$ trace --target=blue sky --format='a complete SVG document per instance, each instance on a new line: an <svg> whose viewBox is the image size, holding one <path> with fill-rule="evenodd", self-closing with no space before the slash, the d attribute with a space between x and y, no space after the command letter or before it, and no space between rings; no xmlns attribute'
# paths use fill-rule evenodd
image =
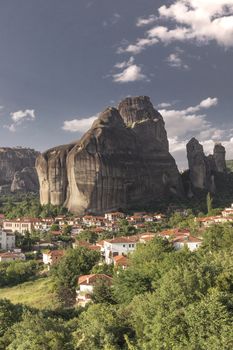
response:
<svg viewBox="0 0 233 350"><path fill-rule="evenodd" d="M161 111L164 117L169 138L171 151L181 168L186 166L185 144L193 135L203 143L206 153L211 152L214 142L223 142L227 149L227 158L233 158L233 127L232 122L233 100L233 0L181 0L173 1L129 0L0 0L1 7L0 18L0 132L1 146L28 146L43 151L50 147L78 139L100 112L110 105L116 105L124 97L130 95L149 95L155 107Z"/></svg>

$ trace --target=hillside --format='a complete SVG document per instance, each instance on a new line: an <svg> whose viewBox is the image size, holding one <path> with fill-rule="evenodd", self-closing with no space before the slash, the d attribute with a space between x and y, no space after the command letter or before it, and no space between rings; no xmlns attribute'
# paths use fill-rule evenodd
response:
<svg viewBox="0 0 233 350"><path fill-rule="evenodd" d="M10 300L13 304L22 303L29 306L34 307L38 309L53 309L57 307L54 294L53 283L51 278L41 278L35 281L26 282L19 285L13 287L1 288L0 291L0 300L5 298Z"/></svg>
<svg viewBox="0 0 233 350"><path fill-rule="evenodd" d="M233 172L233 160L227 160L226 162L228 171Z"/></svg>

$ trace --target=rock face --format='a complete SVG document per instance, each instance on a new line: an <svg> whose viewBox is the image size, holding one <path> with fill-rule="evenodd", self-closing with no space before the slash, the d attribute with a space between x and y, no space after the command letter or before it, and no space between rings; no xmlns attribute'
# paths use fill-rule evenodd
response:
<svg viewBox="0 0 233 350"><path fill-rule="evenodd" d="M226 152L225 147L218 143L219 144L215 144L214 151L214 159L217 171L222 173L226 172L227 169L225 155L226 157Z"/></svg>
<svg viewBox="0 0 233 350"><path fill-rule="evenodd" d="M27 167L22 170L23 171L18 171L14 174L14 178L11 185L11 192L23 191L24 192L38 192L39 187L39 183L37 173L35 167Z"/></svg>
<svg viewBox="0 0 233 350"><path fill-rule="evenodd" d="M23 148L0 148L0 192L5 194L11 191L31 191L35 192L39 190L37 174L35 170L35 160L39 153L31 149Z"/></svg>
<svg viewBox="0 0 233 350"><path fill-rule="evenodd" d="M119 104L118 108L107 108L93 124L91 128L78 142L68 145L56 147L39 156L36 162L36 168L39 176L40 188L40 198L42 204L65 205L70 211L80 214L88 212L96 214L111 210L123 209L146 204L156 200L160 200L170 195L183 196L183 189L180 176L174 160L169 153L167 136L162 116L154 109L149 97L143 97L127 98Z"/></svg>
<svg viewBox="0 0 233 350"><path fill-rule="evenodd" d="M214 148L214 155L205 156L204 152L203 147L194 137L188 143L186 147L187 149L187 155L189 167L190 176L190 180L193 188L195 188L203 190L207 190L211 192L215 192L215 173L225 173L227 169L226 165L225 156L226 152L224 147L220 144L216 144Z"/></svg>

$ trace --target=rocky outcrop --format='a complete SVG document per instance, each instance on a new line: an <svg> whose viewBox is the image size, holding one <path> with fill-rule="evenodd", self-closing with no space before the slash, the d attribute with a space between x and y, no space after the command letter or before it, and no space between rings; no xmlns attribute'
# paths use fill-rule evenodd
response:
<svg viewBox="0 0 233 350"><path fill-rule="evenodd" d="M14 174L14 178L11 185L11 192L23 191L24 192L34 192L34 193L38 192L39 187L39 183L37 173L35 167L27 167L22 170L23 171L18 171Z"/></svg>
<svg viewBox="0 0 233 350"><path fill-rule="evenodd" d="M5 148L0 148L0 192L5 194L11 191L15 192L16 191L31 191L36 192L39 190L37 174L35 170L35 164L36 158L39 153L34 150L26 148L7 148L3 147Z"/></svg>
<svg viewBox="0 0 233 350"><path fill-rule="evenodd" d="M225 173L227 170L226 161L225 156L226 158L226 151L224 145L223 147L220 143L216 143L214 149L214 155L213 155L215 163L216 169L216 171L223 173Z"/></svg>
<svg viewBox="0 0 233 350"><path fill-rule="evenodd" d="M169 153L167 136L162 116L154 109L148 97L142 96L133 98L127 98L119 104L118 108L107 108L94 123L89 131L76 143L68 145L57 147L46 152L37 158L36 166L39 177L41 204L65 205L71 212L82 214L86 212L99 213L106 211L146 205L155 200L161 200L171 195L182 196L183 190L180 176L174 160Z"/></svg>
<svg viewBox="0 0 233 350"><path fill-rule="evenodd" d="M206 188L207 184L208 170L206 158L204 153L203 146L194 138L192 138L188 143L186 147L187 149L187 155L190 173L190 179L193 186L193 187L202 189Z"/></svg>
<svg viewBox="0 0 233 350"><path fill-rule="evenodd" d="M187 149L187 155L189 167L189 176L192 187L197 189L206 190L211 192L215 192L215 173L225 173L227 169L226 166L225 156L226 152L224 147L220 144L215 144L214 151L213 155L206 156L204 153L203 146L193 137L188 143L186 147Z"/></svg>

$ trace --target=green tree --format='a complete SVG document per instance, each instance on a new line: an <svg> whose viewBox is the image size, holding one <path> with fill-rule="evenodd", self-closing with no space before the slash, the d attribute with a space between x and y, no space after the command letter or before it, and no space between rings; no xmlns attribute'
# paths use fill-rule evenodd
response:
<svg viewBox="0 0 233 350"><path fill-rule="evenodd" d="M12 304L9 300L4 299L0 299L0 339L8 329L14 324L20 320L22 312L22 306L20 305L16 305Z"/></svg>
<svg viewBox="0 0 233 350"><path fill-rule="evenodd" d="M2 341L5 346L5 349L12 350L61 350L61 349L68 350L73 350L72 337L68 329L61 320L57 319L46 318L39 314L33 314L28 312L23 315L22 321L13 325L5 334Z"/></svg>
<svg viewBox="0 0 233 350"><path fill-rule="evenodd" d="M128 322L127 316L125 312L112 305L98 304L90 305L86 312L82 313L78 321L78 327L76 332L74 336L75 340L75 345L77 349L84 350L98 350L102 349L117 350L126 349L126 341L124 335L128 335L129 339L133 338L134 334Z"/></svg>
<svg viewBox="0 0 233 350"><path fill-rule="evenodd" d="M210 215L212 214L213 206L213 200L211 195L209 191L206 198L207 208L207 214Z"/></svg>
<svg viewBox="0 0 233 350"><path fill-rule="evenodd" d="M77 283L78 276L84 274L88 274L100 258L99 252L89 250L83 247L79 247L76 249L69 249L64 257L60 261L52 270L56 280L57 294L59 300L63 305L68 306L73 305L75 301L75 298Z"/></svg>
<svg viewBox="0 0 233 350"><path fill-rule="evenodd" d="M112 291L112 287L105 281L103 280L99 280L96 284L93 289L93 293L91 297L91 298L94 303L98 303L115 304L115 302Z"/></svg>

